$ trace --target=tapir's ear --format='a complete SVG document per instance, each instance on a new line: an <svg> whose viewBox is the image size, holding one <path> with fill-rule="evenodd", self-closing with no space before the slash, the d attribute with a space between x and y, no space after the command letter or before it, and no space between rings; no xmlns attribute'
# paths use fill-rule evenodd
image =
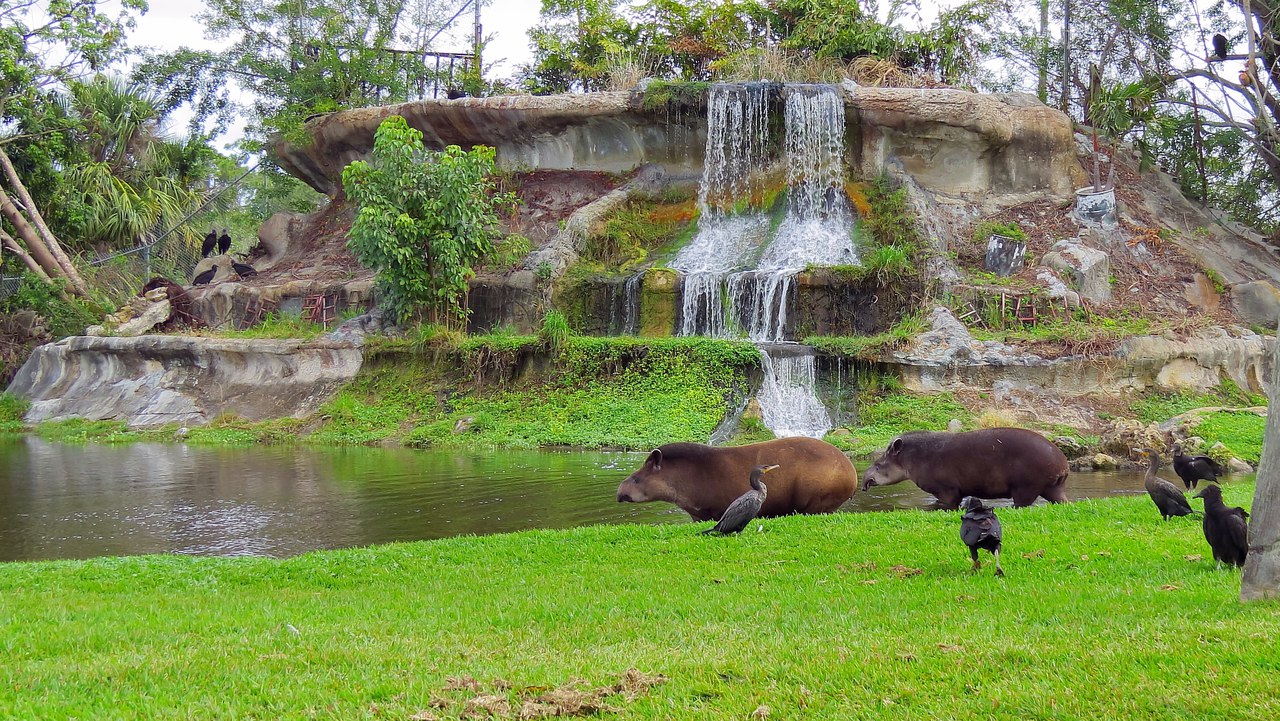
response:
<svg viewBox="0 0 1280 721"><path fill-rule="evenodd" d="M896 453L900 451L902 446L902 442L900 438L897 438L892 441L887 452L887 453L892 454Z"/></svg>
<svg viewBox="0 0 1280 721"><path fill-rule="evenodd" d="M648 461L655 470L660 470L662 459L662 453L660 449L654 449L649 456Z"/></svg>

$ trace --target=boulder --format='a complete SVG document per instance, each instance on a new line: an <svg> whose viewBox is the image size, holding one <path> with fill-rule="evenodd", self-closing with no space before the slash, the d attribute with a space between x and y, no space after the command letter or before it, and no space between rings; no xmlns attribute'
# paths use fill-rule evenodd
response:
<svg viewBox="0 0 1280 721"><path fill-rule="evenodd" d="M1110 267L1108 255L1104 252L1070 240L1061 240L1054 244L1041 260L1042 264L1060 272L1071 280L1081 297L1087 300L1100 303L1108 302L1111 298Z"/></svg>
<svg viewBox="0 0 1280 721"><path fill-rule="evenodd" d="M1232 457L1227 462L1228 469L1231 474L1246 474L1251 473L1255 470L1250 464L1236 457Z"/></svg>
<svg viewBox="0 0 1280 721"><path fill-rule="evenodd" d="M254 266L259 272L269 269L285 256L292 241L306 225L307 215L289 212L276 212L259 227L257 234L260 246L266 251L266 256L255 261Z"/></svg>
<svg viewBox="0 0 1280 721"><path fill-rule="evenodd" d="M1280 315L1280 290L1273 281L1264 279L1235 285L1231 287L1231 300L1234 311L1245 322L1270 329L1275 329Z"/></svg>
<svg viewBox="0 0 1280 721"><path fill-rule="evenodd" d="M1103 432L1099 446L1104 452L1128 457L1134 449L1149 448L1162 453L1166 450L1166 435L1156 423L1147 424L1135 419L1115 419Z"/></svg>
<svg viewBox="0 0 1280 721"><path fill-rule="evenodd" d="M1077 458L1084 455L1088 449L1086 445L1078 439L1070 436L1056 436L1050 439L1068 458Z"/></svg>
<svg viewBox="0 0 1280 721"><path fill-rule="evenodd" d="M1118 463L1115 458L1110 455L1103 453L1096 453L1090 459L1092 468L1096 470L1112 470L1118 467Z"/></svg>
<svg viewBox="0 0 1280 721"><path fill-rule="evenodd" d="M219 415L229 412L249 420L304 416L315 411L356 375L363 361L360 350L350 345L321 341L225 339L152 335L128 338L71 337L38 347L15 376L7 391L32 402L25 419L29 422L75 418L94 420L119 420L136 427L166 424L202 425Z"/></svg>

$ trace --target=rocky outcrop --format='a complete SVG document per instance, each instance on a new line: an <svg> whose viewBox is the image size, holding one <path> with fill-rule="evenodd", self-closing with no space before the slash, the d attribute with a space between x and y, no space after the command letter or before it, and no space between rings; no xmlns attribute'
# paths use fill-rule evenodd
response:
<svg viewBox="0 0 1280 721"><path fill-rule="evenodd" d="M1062 240L1054 244L1041 260L1043 264L1070 278L1080 297L1096 303L1105 303L1111 300L1110 265L1107 253L1072 241Z"/></svg>
<svg viewBox="0 0 1280 721"><path fill-rule="evenodd" d="M932 329L916 337L907 347L884 359L900 368L905 386L919 392L960 391L991 392L1011 398L1032 395L1077 396L1153 389L1206 391L1217 388L1225 376L1251 392L1268 393L1268 339L1244 329L1209 328L1189 337L1137 336L1125 339L1110 357L1067 357L1046 359L994 341L976 341L947 308L935 308L930 317Z"/></svg>
<svg viewBox="0 0 1280 721"><path fill-rule="evenodd" d="M324 313L326 321L330 323L349 310L366 310L373 305L374 282L370 279L342 282L330 282L298 280L272 285L254 285L236 282L223 282L215 285L192 288L188 292L192 299L192 314L209 328L232 330L241 329L259 322L267 315L273 313L300 315L304 313L308 299L322 298L325 305Z"/></svg>
<svg viewBox="0 0 1280 721"><path fill-rule="evenodd" d="M860 137L855 147L855 160L864 177L873 177L890 165L898 165L923 188L943 195L972 197L1001 194L1001 204L1012 205L1042 194L1068 198L1073 192L1078 170L1071 123L1067 116L1039 102L1035 97L1022 94L981 94L949 89L846 87L848 106Z"/></svg>
<svg viewBox="0 0 1280 721"><path fill-rule="evenodd" d="M123 421L138 428L169 423L204 424L227 412L252 420L285 417L302 417L314 411L357 374L362 362L361 351L350 343L223 339L171 336L147 336L132 338L76 336L37 348L15 377L7 391L32 402L25 420L32 422L76 418Z"/></svg>
<svg viewBox="0 0 1280 721"><path fill-rule="evenodd" d="M665 106L646 111L638 96L623 91L579 95L515 96L420 101L332 113L313 120L306 127L311 140L305 145L279 143L274 149L283 167L321 192L337 195L342 168L370 152L375 131L384 118L397 113L422 132L429 147L485 145L496 147L498 166L507 169L565 169L622 172L653 162L675 176L700 175L706 127L703 113L689 113L674 123ZM1066 199L1073 192L1079 172L1070 119L1026 94L994 95L947 89L870 88L845 85L853 165L869 178L892 166L914 178L923 188L946 196L998 198L1001 203L1014 204L1045 193Z"/></svg>
<svg viewBox="0 0 1280 721"><path fill-rule="evenodd" d="M339 188L341 171L351 161L363 158L371 150L374 133L380 123L391 115L402 115L412 127L422 131L428 147L490 145L497 149L497 162L503 169L567 169L624 172L647 163L657 163L675 174L694 175L700 172L700 152L705 132L705 121L692 118L693 129L669 122L664 112L640 110L629 92L599 92L586 94L543 96L503 96L449 100L435 99L331 113L311 121L306 128L312 142L304 146L282 143L273 148L283 167L319 191L335 196ZM691 147L698 148L692 155L684 152Z"/></svg>

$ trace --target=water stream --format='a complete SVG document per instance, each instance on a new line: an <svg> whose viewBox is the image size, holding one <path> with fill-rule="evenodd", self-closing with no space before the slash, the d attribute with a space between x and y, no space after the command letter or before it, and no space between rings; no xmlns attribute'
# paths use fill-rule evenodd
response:
<svg viewBox="0 0 1280 721"><path fill-rule="evenodd" d="M852 239L854 216L843 189L845 120L843 98L836 87L821 85L784 85L784 163L787 190L785 214L771 236L769 215L759 210L733 211L745 200L762 196L756 186L770 157L765 143L770 96L765 85L714 85L709 96L705 171L699 191L700 220L698 234L677 256L671 267L684 273L679 334L718 337L746 337L758 344L778 344L790 339L795 286L794 276L808 265L834 265L858 262ZM759 395L764 423L778 436L804 435L821 438L832 426L831 419L816 394L816 355L806 351L782 353L760 346L765 379Z"/></svg>
<svg viewBox="0 0 1280 721"><path fill-rule="evenodd" d="M214 448L180 444L66 445L30 438L0 441L0 561L169 553L228 556L241 555L289 556L314 550L538 528L564 528L603 523L688 523L688 516L669 503L621 504L614 499L618 483L644 462L647 454L585 451L426 451L359 447L330 449L283 447ZM910 482L858 492L841 510L857 512L927 507L934 500ZM1141 470L1071 475L1066 489L1071 499L1143 493Z"/></svg>

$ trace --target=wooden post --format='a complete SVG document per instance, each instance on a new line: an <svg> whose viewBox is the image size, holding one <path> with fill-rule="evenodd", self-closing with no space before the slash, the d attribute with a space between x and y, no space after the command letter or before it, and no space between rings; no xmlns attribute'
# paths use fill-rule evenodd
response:
<svg viewBox="0 0 1280 721"><path fill-rule="evenodd" d="M1242 577L1241 599L1245 601L1267 599L1280 599L1280 405L1276 405L1280 398L1280 343L1272 342L1269 403L1262 454L1258 471L1249 527L1249 549Z"/></svg>

